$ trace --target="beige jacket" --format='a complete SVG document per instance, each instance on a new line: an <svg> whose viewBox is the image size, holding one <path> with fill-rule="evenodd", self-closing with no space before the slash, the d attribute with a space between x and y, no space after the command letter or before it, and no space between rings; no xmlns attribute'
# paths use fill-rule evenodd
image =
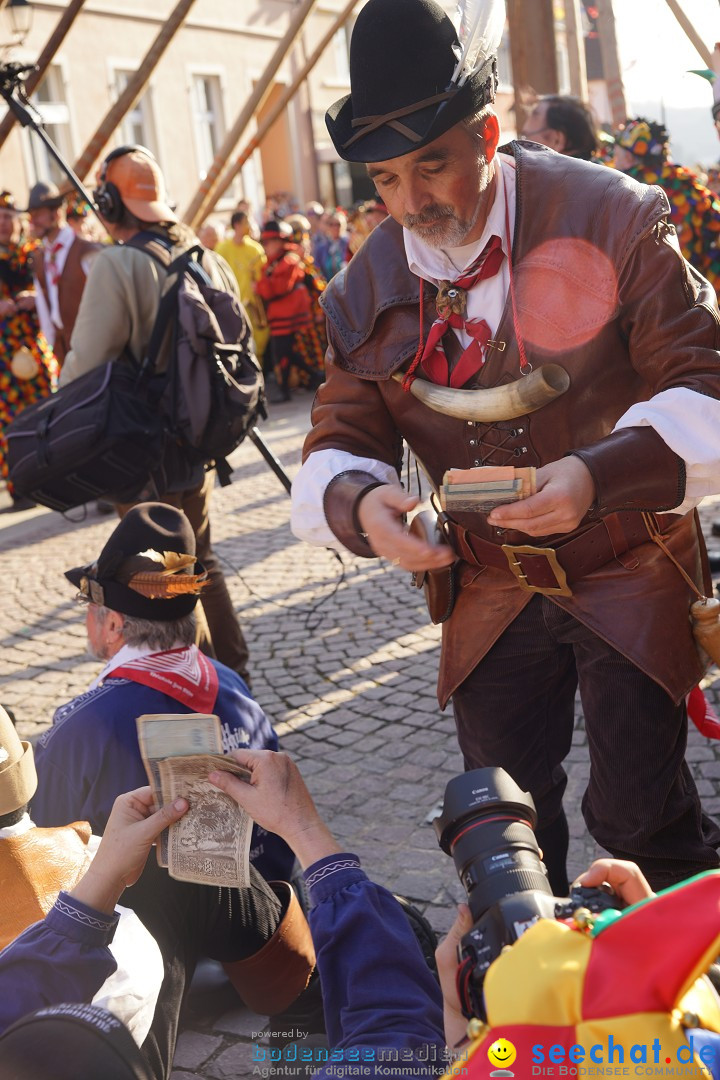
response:
<svg viewBox="0 0 720 1080"><path fill-rule="evenodd" d="M138 361L142 359L151 334L161 297L168 279L166 271L156 260L140 249L125 245L115 245L101 249L96 257L87 280L71 339L71 348L65 359L59 382L63 386L98 366L120 357L127 346ZM228 265L216 256L206 253L202 263L216 286L237 295L237 286ZM188 238L174 247L171 254L173 260L196 239L190 233Z"/></svg>

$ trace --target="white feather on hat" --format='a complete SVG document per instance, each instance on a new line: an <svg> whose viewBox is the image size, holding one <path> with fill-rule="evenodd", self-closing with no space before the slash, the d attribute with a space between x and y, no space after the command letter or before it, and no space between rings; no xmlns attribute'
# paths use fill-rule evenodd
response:
<svg viewBox="0 0 720 1080"><path fill-rule="evenodd" d="M460 87L485 64L488 59L497 53L505 26L506 12L504 0L460 0L454 21L460 45L460 51L457 64L452 75L451 84Z"/></svg>

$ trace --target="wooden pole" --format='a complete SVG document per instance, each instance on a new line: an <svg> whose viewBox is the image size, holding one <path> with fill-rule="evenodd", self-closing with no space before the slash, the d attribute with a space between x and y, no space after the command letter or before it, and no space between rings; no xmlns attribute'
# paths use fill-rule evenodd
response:
<svg viewBox="0 0 720 1080"><path fill-rule="evenodd" d="M708 68L712 69L712 53L705 43L677 0L667 0L667 4L675 16L678 22Z"/></svg>
<svg viewBox="0 0 720 1080"><path fill-rule="evenodd" d="M272 82L280 66L299 34L302 26L317 0L302 0L297 9L284 36L280 41L269 63L215 156L204 179L183 215L183 221L190 224L202 221L218 199L218 180L225 164L233 153L248 124L257 110L261 108L270 91Z"/></svg>
<svg viewBox="0 0 720 1080"><path fill-rule="evenodd" d="M196 228L210 212L229 187L248 159L259 146L271 128L317 63L334 36L350 16L358 0L348 0L345 7L340 11L330 27L289 86L285 90L259 124L255 133L237 157L225 170L221 175L216 186L213 205L206 208L202 217L196 217L190 224Z"/></svg>
<svg viewBox="0 0 720 1080"><path fill-rule="evenodd" d="M530 93L541 95L559 93L556 53L553 0L507 0L507 9L515 99L517 131L521 131L527 109L523 107Z"/></svg>
<svg viewBox="0 0 720 1080"><path fill-rule="evenodd" d="M194 0L180 0L164 23L137 70L117 100L105 116L75 163L74 170L81 180L85 178L114 131L140 95L152 72L175 34L182 24Z"/></svg>
<svg viewBox="0 0 720 1080"><path fill-rule="evenodd" d="M608 91L612 123L616 128L621 125L629 118L623 83L616 36L613 0L596 0L598 15L596 20L603 65Z"/></svg>
<svg viewBox="0 0 720 1080"><path fill-rule="evenodd" d="M40 83L50 63L84 4L85 0L71 0L63 12L54 30L38 58L35 71L30 72L25 82L25 91L29 97ZM0 149L3 145L15 124L16 116L9 110L0 124Z"/></svg>
<svg viewBox="0 0 720 1080"><path fill-rule="evenodd" d="M588 92L585 47L580 8L580 0L565 0L565 21L568 53L570 85L571 93L584 102L588 102Z"/></svg>

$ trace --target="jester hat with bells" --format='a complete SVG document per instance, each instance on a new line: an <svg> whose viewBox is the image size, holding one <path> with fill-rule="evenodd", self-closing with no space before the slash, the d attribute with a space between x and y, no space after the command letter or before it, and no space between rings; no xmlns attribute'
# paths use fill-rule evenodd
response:
<svg viewBox="0 0 720 1080"><path fill-rule="evenodd" d="M709 1077L691 1040L694 1028L720 1033L720 1001L704 974L720 952L720 872L711 870L619 912L610 910L596 917L576 912L576 921L539 920L490 965L483 985L487 1024L472 1019L467 1030L472 1042L455 1069L467 1069L468 1080L485 1080L493 1067L487 1053L500 1038L513 1044L516 1054L509 1074L521 1079L555 1068L562 1059L569 1075L603 1073L603 1067L624 1063L629 1074L640 1073L638 1065L647 1062L643 1075L670 1075L669 1062L682 1077ZM533 1048L543 1047L544 1063L539 1066ZM590 1050L602 1054L602 1064L590 1057ZM614 1057L608 1060L611 1037ZM550 1047L560 1048L549 1058Z"/></svg>
<svg viewBox="0 0 720 1080"><path fill-rule="evenodd" d="M208 581L205 569L195 558L196 544L195 537L187 517L176 508L159 502L146 502L133 507L118 524L94 563L66 571L65 576L90 602L130 616L156 621L172 621L186 616L194 610L199 594Z"/></svg>
<svg viewBox="0 0 720 1080"><path fill-rule="evenodd" d="M20 739L7 712L0 705L0 816L13 813L29 803L37 788L37 778L32 747L29 743Z"/></svg>
<svg viewBox="0 0 720 1080"><path fill-rule="evenodd" d="M505 4L500 0L460 0L456 27L436 0L370 0L360 12L354 26L350 47L351 94L332 104L326 115L326 123L337 153L346 161L375 162L401 156L427 145L467 117L479 111L494 101L497 84L496 55L505 22Z"/></svg>

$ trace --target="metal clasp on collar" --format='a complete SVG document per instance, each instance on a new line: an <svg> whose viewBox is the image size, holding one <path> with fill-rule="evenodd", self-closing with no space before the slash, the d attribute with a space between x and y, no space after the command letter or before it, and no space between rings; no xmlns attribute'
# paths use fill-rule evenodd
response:
<svg viewBox="0 0 720 1080"><path fill-rule="evenodd" d="M510 570L516 577L521 588L530 592L550 596L572 596L572 591L568 584L565 571L559 564L556 551L552 548L544 548L527 545L507 545L502 545L502 550L507 559ZM518 558L522 555L544 556L556 580L556 586L536 586L529 583Z"/></svg>

